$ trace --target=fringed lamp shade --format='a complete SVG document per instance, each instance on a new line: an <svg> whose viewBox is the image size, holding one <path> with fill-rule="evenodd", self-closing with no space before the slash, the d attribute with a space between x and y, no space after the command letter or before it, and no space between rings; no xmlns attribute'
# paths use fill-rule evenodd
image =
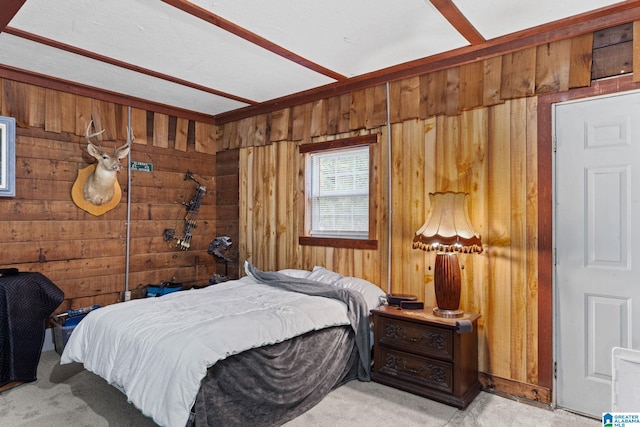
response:
<svg viewBox="0 0 640 427"><path fill-rule="evenodd" d="M428 251L437 251L434 275L434 282L437 306L434 310L434 314L443 317L461 317L464 313L458 308L461 294L461 280L457 252L470 253L479 253L483 250L480 237L471 224L468 213L468 194L452 192L429 193L431 204L431 214L423 226L417 231L413 241L413 248Z"/></svg>

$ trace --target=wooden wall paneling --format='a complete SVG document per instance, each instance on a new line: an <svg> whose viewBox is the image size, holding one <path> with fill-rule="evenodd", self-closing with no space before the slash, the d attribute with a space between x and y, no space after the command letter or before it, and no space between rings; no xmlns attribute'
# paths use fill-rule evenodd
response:
<svg viewBox="0 0 640 427"><path fill-rule="evenodd" d="M50 89L45 89L45 118L44 129L49 132L61 133L62 112L60 92Z"/></svg>
<svg viewBox="0 0 640 427"><path fill-rule="evenodd" d="M502 57L501 80L500 95L501 99L510 99L532 95L535 91L536 52L536 48L532 47L511 53L504 54Z"/></svg>
<svg viewBox="0 0 640 427"><path fill-rule="evenodd" d="M537 47L536 51L535 92L538 93L568 91L569 87L571 52L572 43L571 39L566 39L560 41L544 44Z"/></svg>
<svg viewBox="0 0 640 427"><path fill-rule="evenodd" d="M76 106L75 95L73 94L62 92L58 92L60 99L61 116L60 119L60 131L73 134L75 131L75 110Z"/></svg>
<svg viewBox="0 0 640 427"><path fill-rule="evenodd" d="M460 66L459 71L459 106L460 110L466 110L475 108L483 105L483 86L484 62L480 61L470 63Z"/></svg>
<svg viewBox="0 0 640 427"><path fill-rule="evenodd" d="M538 384L538 353L539 349L538 342L539 333L538 328L538 212L539 203L537 182L538 184L538 128L537 119L538 97L527 98L526 115L526 187L525 191L526 203L526 244L524 248L526 252L526 311L526 341L527 357L525 382L532 384Z"/></svg>
<svg viewBox="0 0 640 427"><path fill-rule="evenodd" d="M256 116L255 120L252 124L251 131L249 138L255 141L255 145L265 145L269 142L268 127L268 114L261 114L263 115Z"/></svg>
<svg viewBox="0 0 640 427"><path fill-rule="evenodd" d="M400 112L401 104L401 86L400 81L395 81L390 83L389 84L389 96L390 100L389 105L389 119L391 123L398 123L402 121Z"/></svg>
<svg viewBox="0 0 640 427"><path fill-rule="evenodd" d="M593 61L591 79L595 80L603 78L632 72L633 54L633 23L629 23L598 31L593 34Z"/></svg>
<svg viewBox="0 0 640 427"><path fill-rule="evenodd" d="M187 150L187 141L188 133L189 121L190 120L178 117L176 123L176 130L175 143L174 148L179 151L186 152Z"/></svg>
<svg viewBox="0 0 640 427"><path fill-rule="evenodd" d="M482 61L483 65L483 105L488 106L495 105L503 102L500 92L502 77L502 56L496 56Z"/></svg>
<svg viewBox="0 0 640 427"><path fill-rule="evenodd" d="M364 89L351 92L351 100L349 114L349 124L350 130L362 129L366 127L366 102L367 94L365 89Z"/></svg>
<svg viewBox="0 0 640 427"><path fill-rule="evenodd" d="M147 111L135 108L131 108L131 126L134 137L134 144L147 145L149 141L148 140L149 137L147 133L146 116L146 112Z"/></svg>
<svg viewBox="0 0 640 427"><path fill-rule="evenodd" d="M339 124L341 120L341 111L340 107L341 97L339 96L334 96L326 99L326 103L327 107L326 116L327 125L326 130L327 134L335 134L339 133Z"/></svg>
<svg viewBox="0 0 640 427"><path fill-rule="evenodd" d="M445 114L447 105L447 74L446 70L442 70L438 71L432 72L427 75L427 116Z"/></svg>
<svg viewBox="0 0 640 427"><path fill-rule="evenodd" d="M76 107L75 110L75 134L78 135L84 136L86 131L87 127L92 119L92 102L91 98L86 97L77 95L75 98Z"/></svg>
<svg viewBox="0 0 640 427"><path fill-rule="evenodd" d="M460 254L460 262L464 264L463 277L464 288L461 298L461 305L465 310L484 314L478 321L479 359L480 366L485 366L486 352L485 316L491 303L487 298L486 291L489 280L486 252L488 221L487 207L488 155L488 108L480 108L463 112L461 119L461 148L458 162L461 171L460 176L463 187L469 194L469 211L471 222L475 229L480 235L485 251L481 254Z"/></svg>
<svg viewBox="0 0 640 427"><path fill-rule="evenodd" d="M481 239L485 237L485 217L483 208L486 198L486 171L487 115L487 108L476 108L478 109L464 111L461 115L460 128L460 142L457 160L460 188L469 194L469 212L472 224L481 237ZM486 282L484 275L483 262L479 256L462 254L458 256L464 265L463 283L464 287L461 298L461 305L466 311L481 312L483 292L483 287Z"/></svg>
<svg viewBox="0 0 640 427"><path fill-rule="evenodd" d="M169 116L165 114L159 113L154 113L153 128L153 139L152 143L154 147L163 148L169 148L169 140L168 135L169 131L168 127L169 123ZM206 134L201 136L206 139Z"/></svg>
<svg viewBox="0 0 640 427"><path fill-rule="evenodd" d="M253 194L253 181L252 172L254 169L254 148L240 148L239 164L240 174L239 178L240 182L239 189L239 213L240 219L238 248L240 255L253 262L255 262L253 250L253 239L252 230L254 229L253 222L254 201Z"/></svg>
<svg viewBox="0 0 640 427"><path fill-rule="evenodd" d="M446 91L445 100L446 102L445 113L449 115L453 115L458 114L460 110L459 105L459 92L460 84L459 67L454 67L446 70Z"/></svg>
<svg viewBox="0 0 640 427"><path fill-rule="evenodd" d="M46 111L46 89L42 87L27 85L25 89L28 98L27 103L27 114L25 119L29 127L33 127L44 128Z"/></svg>
<svg viewBox="0 0 640 427"><path fill-rule="evenodd" d="M295 185L295 180L292 180L289 174L288 164L291 163L286 142L273 144L276 151L276 163L274 180L275 192L275 201L274 205L276 213L274 218L275 222L275 243L276 257L274 269L279 270L279 269L288 268L290 260L289 251L295 245L290 236L296 233L290 228L289 217L291 217L292 199L291 185Z"/></svg>
<svg viewBox="0 0 640 427"><path fill-rule="evenodd" d="M327 104L325 99L320 99L312 102L311 121L310 123L311 127L311 137L321 136L327 134Z"/></svg>
<svg viewBox="0 0 640 427"><path fill-rule="evenodd" d="M437 178L438 172L437 148L438 140L437 135L441 133L437 126L443 122L432 117L423 121L424 125L423 131L424 135L424 148L425 152L424 157L424 172L423 211L418 219L420 226L426 221L431 208L429 194L438 191L438 182ZM434 285L433 280L435 260L435 253L431 252L423 252L423 270L420 275L421 281L424 288L423 292L425 305L435 307L436 305Z"/></svg>
<svg viewBox="0 0 640 427"><path fill-rule="evenodd" d="M231 129L232 124L235 124L237 127L237 122L230 122L217 126L216 145L216 152L222 152L230 149L229 133ZM240 147L238 146L233 148L235 149Z"/></svg>
<svg viewBox="0 0 640 427"><path fill-rule="evenodd" d="M91 133L104 130L103 133L94 137L99 141L112 141L116 140L117 134L116 114L115 109L115 104L110 102L92 99L91 104L91 118L93 119L94 129Z"/></svg>
<svg viewBox="0 0 640 427"><path fill-rule="evenodd" d="M28 103L29 99L28 94L29 92L28 85L5 79L3 86L2 100L4 115L15 118L17 127L29 127L29 114Z"/></svg>
<svg viewBox="0 0 640 427"><path fill-rule="evenodd" d="M286 200L278 199L278 194L276 176L276 172L279 166L284 166L278 164L278 150L276 145L271 144L266 147L267 159L265 166L267 189L264 193L265 197L266 211L267 218L265 232L265 238L269 245L269 256L267 264L271 270L277 269L277 245L276 234L278 230L278 226L276 212L278 202L282 202L286 204Z"/></svg>
<svg viewBox="0 0 640 427"><path fill-rule="evenodd" d="M418 76L401 80L399 86L399 96L397 100L399 104L398 109L399 120L403 121L405 120L417 118L419 117L420 103L420 81Z"/></svg>
<svg viewBox="0 0 640 427"><path fill-rule="evenodd" d="M254 207L254 253L261 269L266 270L271 270L272 255L270 243L269 239L270 235L270 221L273 219L269 215L271 204L270 196L273 183L273 177L269 175L270 171L269 166L270 159L268 146L255 146L255 167L253 175L254 185L253 184L255 202Z"/></svg>
<svg viewBox="0 0 640 427"><path fill-rule="evenodd" d="M419 117L422 119L427 119L433 115L430 115L428 110L429 96L429 74L423 74L419 76L420 92L420 96Z"/></svg>
<svg viewBox="0 0 640 427"><path fill-rule="evenodd" d="M511 110L510 115L510 196L510 237L511 255L510 260L511 306L511 345L512 349L521 349L521 351L512 351L510 364L511 370L509 378L524 382L528 379L526 373L528 355L527 338L527 283L526 222L527 169L526 149L527 145L527 112L526 97L510 101Z"/></svg>
<svg viewBox="0 0 640 427"><path fill-rule="evenodd" d="M223 129L222 136L222 142L218 142L219 151L229 149L236 149L241 147L241 141L238 135L239 122L233 122L225 124Z"/></svg>
<svg viewBox="0 0 640 427"><path fill-rule="evenodd" d="M365 123L366 128L369 129L377 128L386 124L387 120L387 105L386 84L384 85L378 85L367 89L367 98L366 96L367 103L366 107L367 111Z"/></svg>
<svg viewBox="0 0 640 427"><path fill-rule="evenodd" d="M129 126L128 119L128 107L123 105L116 104L115 106L116 126L115 131L116 139L119 141L127 141L128 139L127 127Z"/></svg>
<svg viewBox="0 0 640 427"><path fill-rule="evenodd" d="M353 273L378 285L386 292L388 288L389 262L389 223L390 219L388 214L390 201L389 194L389 170L388 166L391 159L389 157L389 140L387 126L384 126L379 129L379 141L376 147L377 151L378 164L376 168L377 184L377 193L379 202L377 208L377 214L378 218L377 225L378 251L358 251L355 262L358 264ZM370 266L379 266L373 268Z"/></svg>
<svg viewBox="0 0 640 427"><path fill-rule="evenodd" d="M268 270L267 260L268 242L265 241L265 230L267 226L267 210L265 204L265 195L267 184L265 175L263 176L265 169L266 151L263 147L254 147L254 169L249 173L253 182L252 187L253 192L252 197L254 201L253 208L253 227L249 232L253 233L253 253L256 265L263 270Z"/></svg>
<svg viewBox="0 0 640 427"><path fill-rule="evenodd" d="M28 126L33 127L44 128L45 122L46 100L46 89L38 86L29 85L27 89L28 97Z"/></svg>
<svg viewBox="0 0 640 427"><path fill-rule="evenodd" d="M590 85L591 79L592 56L593 42L593 33L588 33L571 39L571 52L569 78L569 88L585 87Z"/></svg>
<svg viewBox="0 0 640 427"><path fill-rule="evenodd" d="M403 132L403 126L401 123L391 124L391 138L392 142L391 151L391 173L392 191L390 203L391 203L391 255L393 259L401 259L402 255L405 251L403 244L404 242L403 217L402 213L405 208L403 198L403 191L408 188L409 183L404 183L403 165L403 145L405 144ZM403 277L405 266L400 263L391 263L391 293L402 293L404 288Z"/></svg>
<svg viewBox="0 0 640 427"><path fill-rule="evenodd" d="M4 83L5 79L0 78L0 115L6 115L4 103L5 105L5 98Z"/></svg>
<svg viewBox="0 0 640 427"><path fill-rule="evenodd" d="M510 148L511 102L490 107L489 126L488 175L487 196L488 206L487 253L488 257L489 279L487 286L487 299L490 303L488 311L484 313L487 349L486 366L480 367L483 371L508 379L511 372L511 337L512 333L511 320L511 288L510 277L511 248L510 241L511 207L510 199L511 193L510 163L511 157Z"/></svg>
<svg viewBox="0 0 640 427"><path fill-rule="evenodd" d="M434 175L435 191L446 191L446 188L443 183L443 174L441 168L443 164L445 156L444 153L446 145L445 133L445 117L441 115L435 117L435 128L436 132L435 139L436 139L434 156L435 155L436 168L434 171Z"/></svg>
<svg viewBox="0 0 640 427"><path fill-rule="evenodd" d="M287 264L293 268L301 268L301 249L298 243L298 237L301 236L304 228L299 215L300 209L304 207L304 200L303 195L300 190L300 186L305 184L300 180L299 172L303 162L303 156L299 153L297 144L288 141L286 145L288 152L287 172L289 177L289 189L290 193L287 198L288 208L288 215L289 217L287 221L289 240L291 246L287 256L288 260Z"/></svg>
<svg viewBox="0 0 640 427"><path fill-rule="evenodd" d="M367 272L365 268L365 251L360 250L356 250L353 252L352 271L352 276L355 277L362 278L380 286L381 286L380 282L378 279L378 274L366 274L369 273L375 273L373 272ZM377 278L371 281L371 276L375 276ZM386 286L384 289L386 290ZM364 277L367 276L368 278Z"/></svg>
<svg viewBox="0 0 640 427"><path fill-rule="evenodd" d="M593 53L592 80L595 80L632 72L633 43L630 39L629 41L599 49L594 49Z"/></svg>
<svg viewBox="0 0 640 427"><path fill-rule="evenodd" d="M401 241L402 251L394 254L401 257L397 261L402 267L403 274L402 281L403 292L418 296L423 300L424 292L424 284L419 273L423 273L425 269L422 263L424 259L422 251L412 248L413 238L417 229L425 222L425 202L424 198L425 178L424 174L425 166L424 125L422 121L414 119L402 122L402 139L401 162L402 188L400 211Z"/></svg>
<svg viewBox="0 0 640 427"><path fill-rule="evenodd" d="M216 127L217 126L199 122L196 122L195 125L195 152L198 153L211 154L215 154L217 146L216 143Z"/></svg>
<svg viewBox="0 0 640 427"><path fill-rule="evenodd" d="M269 141L273 142L278 141L288 140L290 136L289 134L290 124L290 116L291 108L285 108L271 113L270 118L270 124Z"/></svg>
<svg viewBox="0 0 640 427"><path fill-rule="evenodd" d="M291 137L293 141L302 141L303 143L307 143L311 141L309 123L311 119L311 115L312 103L305 103L307 104L297 105L292 107L291 120L291 128L292 126Z"/></svg>
<svg viewBox="0 0 640 427"><path fill-rule="evenodd" d="M314 266L317 265L323 266L328 269L334 271L338 268L335 263L335 256L336 248L330 247L317 247L314 251L314 260L315 258Z"/></svg>
<svg viewBox="0 0 640 427"><path fill-rule="evenodd" d="M265 269L273 270L276 269L277 254L276 241L277 222L276 221L276 207L278 203L276 183L277 157L277 146L273 144L263 147L265 154L265 160L263 168L262 185L265 187L263 193L264 206L263 211L265 216L264 221L265 227L263 231L265 245L260 247L266 251Z"/></svg>
<svg viewBox="0 0 640 427"><path fill-rule="evenodd" d="M351 97L350 93L340 94L339 99L340 113L336 133L344 133L350 131L350 115Z"/></svg>
<svg viewBox="0 0 640 427"><path fill-rule="evenodd" d="M439 128L443 135L442 149L439 153L438 162L438 172L440 183L438 191L464 191L461 180L461 174L458 168L458 153L460 149L460 116L447 116L443 118L443 126Z"/></svg>
<svg viewBox="0 0 640 427"><path fill-rule="evenodd" d="M231 278L239 278L239 272L242 262L239 253L239 242L240 212L239 208L240 194L240 170L239 166L240 156L240 149L229 150L219 151L215 157L215 183L211 188L215 190L214 216L216 220L216 236L229 236L232 240L232 246L229 252L229 257L235 261L225 263L216 257L211 257L216 267L216 274L227 275Z"/></svg>
<svg viewBox="0 0 640 427"><path fill-rule="evenodd" d="M237 127L236 138L238 139L237 146L244 148L250 146L255 146L256 144L252 141L249 140L249 129L251 125L252 120L255 120L254 116L249 118L246 118L239 121ZM231 142L230 141L230 147L236 145Z"/></svg>

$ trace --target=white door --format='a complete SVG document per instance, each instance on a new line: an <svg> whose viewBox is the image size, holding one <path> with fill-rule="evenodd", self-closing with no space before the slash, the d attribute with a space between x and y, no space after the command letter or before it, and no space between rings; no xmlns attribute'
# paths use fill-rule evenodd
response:
<svg viewBox="0 0 640 427"><path fill-rule="evenodd" d="M555 271L555 321L557 370L556 401L558 406L600 418L603 412L611 410L612 347L640 348L640 103L640 93L635 92L556 105L554 109L554 120L557 149L555 157L555 244L557 252Z"/></svg>

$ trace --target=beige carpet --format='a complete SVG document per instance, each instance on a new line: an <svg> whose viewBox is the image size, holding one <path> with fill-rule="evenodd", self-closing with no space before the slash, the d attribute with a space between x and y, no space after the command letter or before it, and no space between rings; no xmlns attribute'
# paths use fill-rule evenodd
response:
<svg viewBox="0 0 640 427"><path fill-rule="evenodd" d="M298 418L286 424L287 427L325 426L329 427L374 426L526 426L557 426L570 427L601 426L601 422L585 418L563 411L542 409L484 392L464 411L372 382L368 383L352 381L329 394L322 402ZM38 380L0 394L0 427L96 427L103 426L118 427L133 426L137 427L156 426L152 421L127 402L125 396L100 378L82 369L81 365L59 365L59 356L53 351L43 352L38 371Z"/></svg>

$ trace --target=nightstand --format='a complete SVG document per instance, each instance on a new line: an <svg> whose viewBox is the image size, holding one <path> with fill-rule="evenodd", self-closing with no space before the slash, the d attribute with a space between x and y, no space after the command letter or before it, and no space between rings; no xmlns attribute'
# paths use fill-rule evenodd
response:
<svg viewBox="0 0 640 427"><path fill-rule="evenodd" d="M449 319L433 316L431 307L420 310L402 310L397 307L384 306L371 310L374 326L374 365L372 375L374 381L464 409L477 396L482 388L478 378L478 352L477 321L479 314L465 313L463 317L455 319Z"/></svg>

